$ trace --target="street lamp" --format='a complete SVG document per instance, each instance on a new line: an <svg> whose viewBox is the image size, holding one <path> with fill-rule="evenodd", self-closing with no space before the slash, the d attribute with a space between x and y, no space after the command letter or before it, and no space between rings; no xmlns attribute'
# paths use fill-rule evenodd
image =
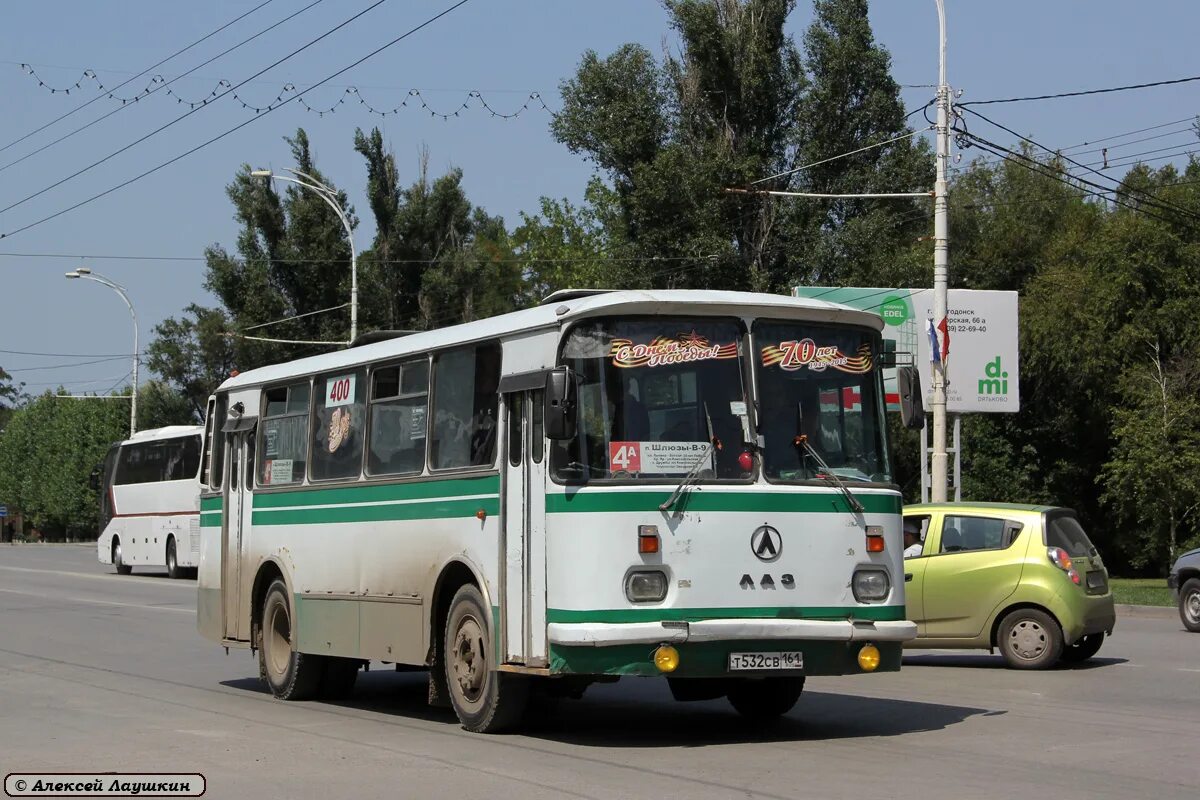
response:
<svg viewBox="0 0 1200 800"><path fill-rule="evenodd" d="M94 281L110 288L118 293L129 309L134 327L134 348L133 352L132 387L130 422L130 437L137 431L137 404L139 356L139 342L137 318L132 304L124 288L120 285L86 267L80 267L64 274L67 279L84 279Z"/></svg>
<svg viewBox="0 0 1200 800"><path fill-rule="evenodd" d="M252 170L250 176L277 180L292 183L315 192L320 197L336 212L346 231L352 255L351 319L350 334L350 342L354 341L357 335L358 300L357 259L351 223L346 213L337 201L337 196L335 191L312 176L292 168L285 168L285 171L292 173L295 177L279 175L268 169Z"/></svg>

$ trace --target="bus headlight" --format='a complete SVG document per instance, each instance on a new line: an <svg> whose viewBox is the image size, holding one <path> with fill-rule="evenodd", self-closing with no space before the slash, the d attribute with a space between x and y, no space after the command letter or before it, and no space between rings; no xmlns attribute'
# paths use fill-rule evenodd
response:
<svg viewBox="0 0 1200 800"><path fill-rule="evenodd" d="M665 598L667 591L667 579L665 573L661 571L635 571L628 574L625 581L625 593L630 602L658 602Z"/></svg>
<svg viewBox="0 0 1200 800"><path fill-rule="evenodd" d="M890 591L890 579L886 571L875 569L860 569L854 573L852 581L852 591L857 602L877 602L886 599Z"/></svg>

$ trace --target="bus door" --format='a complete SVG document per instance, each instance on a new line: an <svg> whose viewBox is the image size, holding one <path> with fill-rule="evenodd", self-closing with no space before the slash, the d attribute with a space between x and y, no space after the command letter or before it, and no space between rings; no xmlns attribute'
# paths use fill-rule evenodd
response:
<svg viewBox="0 0 1200 800"><path fill-rule="evenodd" d="M505 426L503 461L501 538L501 637L506 662L540 667L547 665L546 603L545 481L547 456L543 422L544 373L523 382L537 387L504 392Z"/></svg>
<svg viewBox="0 0 1200 800"><path fill-rule="evenodd" d="M230 419L225 427L227 476L224 485L222 596L223 600L224 634L225 639L245 641L249 639L249 596L243 585L249 578L245 573L251 515L254 468L254 419Z"/></svg>

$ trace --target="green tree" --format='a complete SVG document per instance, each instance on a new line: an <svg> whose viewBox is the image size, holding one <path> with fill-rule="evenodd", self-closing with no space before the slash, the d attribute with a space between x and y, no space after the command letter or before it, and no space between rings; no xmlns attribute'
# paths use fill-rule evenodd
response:
<svg viewBox="0 0 1200 800"><path fill-rule="evenodd" d="M189 397L165 381L153 380L140 385L138 393L138 430L144 430L173 425L192 425L203 421L203 406L198 413L195 406Z"/></svg>
<svg viewBox="0 0 1200 800"><path fill-rule="evenodd" d="M113 442L123 439L128 433L128 407L125 401L73 399L47 392L17 409L0 439L0 496L19 509L33 525L52 537L95 538L98 534L98 503L96 492L89 487L89 476Z"/></svg>
<svg viewBox="0 0 1200 800"><path fill-rule="evenodd" d="M0 368L0 431L3 431L12 414L14 408L20 401L22 397L21 384L14 384L11 374Z"/></svg>

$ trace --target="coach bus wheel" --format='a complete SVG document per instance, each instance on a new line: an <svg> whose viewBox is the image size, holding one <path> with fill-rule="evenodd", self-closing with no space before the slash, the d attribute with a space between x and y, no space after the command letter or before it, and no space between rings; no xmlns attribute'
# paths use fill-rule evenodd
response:
<svg viewBox="0 0 1200 800"><path fill-rule="evenodd" d="M471 732L494 733L509 729L520 723L528 702L529 686L526 677L495 671L494 653L487 626L488 615L481 594L475 586L465 585L458 590L451 603L444 639L444 663L451 702L463 728Z"/></svg>
<svg viewBox="0 0 1200 800"><path fill-rule="evenodd" d="M260 675L264 676L273 696L285 700L299 700L311 698L316 692L321 678L323 664L321 657L297 652L286 584L280 579L276 579L268 589L264 602L259 647Z"/></svg>
<svg viewBox="0 0 1200 800"><path fill-rule="evenodd" d="M114 538L112 548L112 560L116 573L122 575L127 575L131 573L132 569L131 565L125 564L122 557L122 550L119 538Z"/></svg>
<svg viewBox="0 0 1200 800"><path fill-rule="evenodd" d="M763 723L775 720L792 709L801 696L805 681L804 677L790 676L758 679L737 679L730 685L727 697L730 703L740 715L753 722Z"/></svg>
<svg viewBox="0 0 1200 800"><path fill-rule="evenodd" d="M181 571L178 565L177 559L176 546L174 537L168 537L165 560L168 577L175 580L181 576Z"/></svg>

